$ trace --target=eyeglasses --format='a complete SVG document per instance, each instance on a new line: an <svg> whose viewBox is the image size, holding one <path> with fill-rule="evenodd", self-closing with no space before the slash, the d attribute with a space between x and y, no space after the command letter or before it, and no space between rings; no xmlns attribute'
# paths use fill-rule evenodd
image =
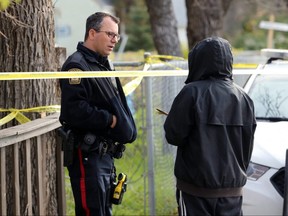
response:
<svg viewBox="0 0 288 216"><path fill-rule="evenodd" d="M113 32L107 31L96 31L99 32L103 32L107 34L107 35L110 39L114 39L116 37L117 40L120 40L121 37L119 36L121 35Z"/></svg>

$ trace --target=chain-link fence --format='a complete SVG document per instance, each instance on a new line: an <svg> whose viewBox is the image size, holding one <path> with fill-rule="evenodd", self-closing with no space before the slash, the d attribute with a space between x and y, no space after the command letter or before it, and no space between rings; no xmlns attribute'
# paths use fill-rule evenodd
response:
<svg viewBox="0 0 288 216"><path fill-rule="evenodd" d="M133 111L138 131L138 138L132 145L128 144L126 150L124 158L120 160L116 161L117 171L127 173L129 179L127 192L124 196L122 204L113 208L114 215L177 215L177 207L175 195L174 161L176 150L174 146L167 144L163 128L163 124L166 117L155 110L160 109L168 112L173 101L176 95L184 85L186 76L179 76L153 76L143 78L141 84L127 97L130 107ZM167 56L147 56L145 65L141 66L144 74L146 70L164 71L174 70L187 70L187 61ZM123 70L123 63L121 68L116 62L116 70ZM134 78L127 78L123 84L131 82ZM128 70L127 66L124 70ZM164 60L169 59L169 61Z"/></svg>

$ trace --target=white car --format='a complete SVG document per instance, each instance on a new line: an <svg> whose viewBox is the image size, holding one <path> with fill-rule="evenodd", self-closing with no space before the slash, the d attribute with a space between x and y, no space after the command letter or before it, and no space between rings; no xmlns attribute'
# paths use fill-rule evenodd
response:
<svg viewBox="0 0 288 216"><path fill-rule="evenodd" d="M250 164L247 173L248 178L247 183L244 188L243 201L243 215L251 216L254 215L267 215L271 216L278 215L287 215L287 205L285 183L286 152L288 148L288 62L284 58L288 59L288 50L280 50L266 49L262 51L271 57L265 65L261 65L255 70L257 73L251 75L244 87L244 89L254 101L255 110L257 122L257 126L254 138L254 147ZM287 73L285 75L285 68Z"/></svg>

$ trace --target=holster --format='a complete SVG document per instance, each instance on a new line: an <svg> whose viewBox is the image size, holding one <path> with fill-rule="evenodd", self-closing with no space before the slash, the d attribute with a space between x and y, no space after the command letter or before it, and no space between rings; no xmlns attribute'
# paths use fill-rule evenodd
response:
<svg viewBox="0 0 288 216"><path fill-rule="evenodd" d="M118 143L112 143L112 144L109 149L108 151L111 152L112 156L117 159L118 159L122 158L123 154L123 152L124 152L126 148L124 144Z"/></svg>
<svg viewBox="0 0 288 216"><path fill-rule="evenodd" d="M73 162L74 153L74 149L77 144L76 142L76 138L74 134L73 134L71 130L69 130L65 131L63 127L62 127L58 129L58 134L62 139L62 148L64 160L63 161L63 165L66 167L72 164Z"/></svg>

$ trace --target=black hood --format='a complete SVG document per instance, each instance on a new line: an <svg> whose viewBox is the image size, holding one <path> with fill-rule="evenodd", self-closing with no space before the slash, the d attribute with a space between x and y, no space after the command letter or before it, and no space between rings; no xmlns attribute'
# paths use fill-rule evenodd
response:
<svg viewBox="0 0 288 216"><path fill-rule="evenodd" d="M233 56L231 50L231 46L228 41L222 38L218 37L211 37L203 40L197 43L193 49L189 53L188 59L189 73L187 79L185 82L186 84L195 81L207 79L211 77L222 79L228 78L232 80L232 72Z"/></svg>

